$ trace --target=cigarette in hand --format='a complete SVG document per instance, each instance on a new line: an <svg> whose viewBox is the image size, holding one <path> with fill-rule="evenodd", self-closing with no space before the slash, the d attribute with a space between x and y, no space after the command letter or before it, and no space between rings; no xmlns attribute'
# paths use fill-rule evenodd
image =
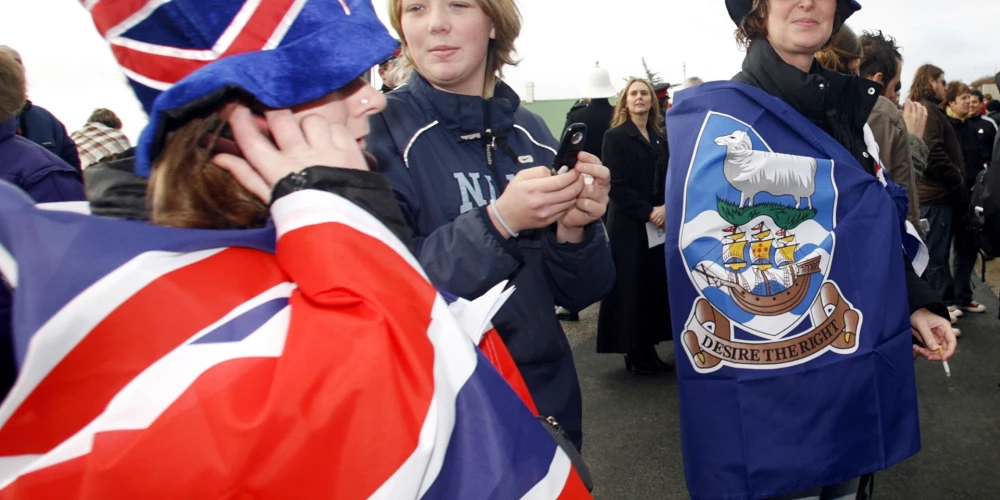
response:
<svg viewBox="0 0 1000 500"><path fill-rule="evenodd" d="M945 360L943 360L943 367L946 374L947 375L945 376L950 378L951 374L950 368L948 362ZM939 347L939 352L943 359L943 347Z"/></svg>

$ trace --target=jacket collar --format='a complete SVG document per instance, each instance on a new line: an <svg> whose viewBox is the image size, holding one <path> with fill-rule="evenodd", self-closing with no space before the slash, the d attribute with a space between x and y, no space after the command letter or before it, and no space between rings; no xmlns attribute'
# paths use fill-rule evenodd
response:
<svg viewBox="0 0 1000 500"><path fill-rule="evenodd" d="M835 108L839 119L846 119L852 129L859 130L863 128L882 91L880 84L852 75L846 75L825 69L814 59L808 74L783 61L767 40L755 40L751 45L743 62L741 74L736 79L757 87L787 103L815 124L827 131L828 108Z"/></svg>
<svg viewBox="0 0 1000 500"><path fill-rule="evenodd" d="M627 119L623 125L626 131L631 138L635 138L645 146L655 151L657 150L654 144L658 139L658 135L651 123L647 122L647 132L649 136L649 141L642 137L638 128L634 122L630 119Z"/></svg>
<svg viewBox="0 0 1000 500"><path fill-rule="evenodd" d="M414 70L407 84L409 91L414 97L420 107L446 127L463 135L480 132L490 129L494 132L506 132L512 130L514 122L513 116L520 104L519 96L503 81L499 79L492 99L485 99L479 96L470 96L451 93L434 88L428 81Z"/></svg>

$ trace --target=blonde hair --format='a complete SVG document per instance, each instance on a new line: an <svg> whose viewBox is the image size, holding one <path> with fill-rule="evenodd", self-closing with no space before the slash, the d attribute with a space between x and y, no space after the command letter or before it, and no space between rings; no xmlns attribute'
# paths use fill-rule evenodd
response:
<svg viewBox="0 0 1000 500"><path fill-rule="evenodd" d="M0 50L0 122L5 122L18 114L25 102L25 79L23 67L10 55Z"/></svg>
<svg viewBox="0 0 1000 500"><path fill-rule="evenodd" d="M621 92L618 97L615 107L611 124L612 129L626 123L630 118L627 106L627 95L632 85L637 82L645 84L649 90L651 102L647 119L657 133L663 134L659 121L660 107L653 85L646 79L639 77L632 77Z"/></svg>
<svg viewBox="0 0 1000 500"><path fill-rule="evenodd" d="M516 52L515 42L520 33L522 22L521 14L514 0L474 0L492 22L495 32L495 38L490 40L487 53L486 76L483 97L491 97L496 83L503 75L503 66L516 66L520 61L513 56ZM412 58L409 52L401 21L403 0L389 0L389 13L391 24L401 39L401 56L397 75L402 79L408 78L415 66Z"/></svg>

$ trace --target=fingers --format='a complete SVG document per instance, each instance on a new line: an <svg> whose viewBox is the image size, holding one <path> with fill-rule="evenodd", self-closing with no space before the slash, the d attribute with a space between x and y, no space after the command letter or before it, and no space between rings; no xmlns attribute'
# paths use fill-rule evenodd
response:
<svg viewBox="0 0 1000 500"><path fill-rule="evenodd" d="M957 338L955 337L954 330L949 324L947 327L942 330L941 342L942 352L942 360L948 360L954 356L957 346Z"/></svg>
<svg viewBox="0 0 1000 500"><path fill-rule="evenodd" d="M608 185L610 182L610 170L601 164L599 160L592 162L578 162L575 168L576 171L582 174L587 174L594 178L595 182L604 185ZM593 157L593 155L581 152L580 156L587 155Z"/></svg>
<svg viewBox="0 0 1000 500"><path fill-rule="evenodd" d="M585 151L579 152L577 157L578 163L589 164L601 165L602 164L601 160L597 156L592 154Z"/></svg>
<svg viewBox="0 0 1000 500"><path fill-rule="evenodd" d="M533 183L533 187L540 192L547 193L559 192L571 186L575 183L581 180L577 196L583 187L580 174L574 170L561 174L552 176L550 171L547 178L533 179L529 181Z"/></svg>
<svg viewBox="0 0 1000 500"><path fill-rule="evenodd" d="M245 105L236 105L229 118L229 122L235 142L244 156L252 166L256 167L277 152L272 142L258 128L250 110Z"/></svg>
<svg viewBox="0 0 1000 500"><path fill-rule="evenodd" d="M551 172L548 167L539 166L522 170L517 173L514 178L516 180L540 179L544 178L553 177Z"/></svg>
<svg viewBox="0 0 1000 500"><path fill-rule="evenodd" d="M211 159L214 164L230 173L236 181L251 193L266 203L269 203L271 197L272 187L246 160L237 156L229 154L219 154Z"/></svg>
<svg viewBox="0 0 1000 500"><path fill-rule="evenodd" d="M301 134L310 146L318 148L324 147L328 148L334 144L330 127L323 118L317 115L307 115L301 119L299 126L301 129ZM282 149L286 149L284 145L278 144Z"/></svg>
<svg viewBox="0 0 1000 500"><path fill-rule="evenodd" d="M275 143L280 150L285 150L297 148L303 146L308 139L304 137L303 130L297 122L291 110L287 109L265 110L264 115L267 121L269 130Z"/></svg>

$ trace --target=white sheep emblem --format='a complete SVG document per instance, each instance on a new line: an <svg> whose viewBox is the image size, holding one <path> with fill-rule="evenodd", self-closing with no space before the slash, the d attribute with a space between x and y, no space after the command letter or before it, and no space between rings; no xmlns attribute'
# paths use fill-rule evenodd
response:
<svg viewBox="0 0 1000 500"><path fill-rule="evenodd" d="M724 166L724 174L728 182L741 192L740 208L748 202L752 207L754 197L763 191L774 196L793 196L796 200L796 208L800 208L802 199L807 198L809 209L813 208L811 198L815 192L815 180L817 169L817 162L815 158L753 150L750 138L746 132L738 130L729 135L716 138L714 143L727 148Z"/></svg>

